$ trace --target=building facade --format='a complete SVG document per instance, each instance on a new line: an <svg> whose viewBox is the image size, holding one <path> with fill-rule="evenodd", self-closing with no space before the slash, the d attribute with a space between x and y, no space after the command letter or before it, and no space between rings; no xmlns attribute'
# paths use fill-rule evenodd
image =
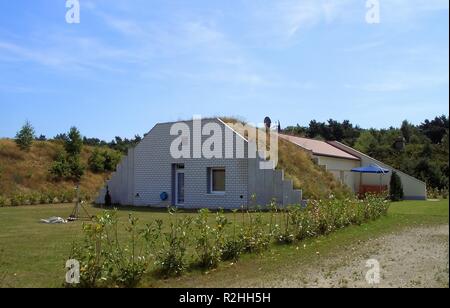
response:
<svg viewBox="0 0 450 308"><path fill-rule="evenodd" d="M195 144L195 140L189 136L178 135L176 125L183 127L192 132L199 128L194 127L194 121L188 121L157 124L135 148L129 150L128 155L122 160L117 169L100 193L96 201L100 204L104 203L104 197L108 188L112 199L112 203L122 205L162 207L173 206L190 209L205 208L213 208L233 209L250 206L267 205L274 199L279 205L299 204L302 199L302 191L294 190L292 181L286 180L283 171L272 169L266 170L259 168L260 159L250 158L248 154L249 142L220 119L209 119L202 121L200 128L203 133L199 144ZM194 152L198 147L210 146L208 141L211 136L210 127L220 127L222 140L219 145L221 154L214 157L196 156ZM181 146L175 150L188 149L185 156L174 158L174 143L181 138ZM244 157L237 155L238 146L243 145ZM226 135L231 136L233 142L226 142Z"/></svg>

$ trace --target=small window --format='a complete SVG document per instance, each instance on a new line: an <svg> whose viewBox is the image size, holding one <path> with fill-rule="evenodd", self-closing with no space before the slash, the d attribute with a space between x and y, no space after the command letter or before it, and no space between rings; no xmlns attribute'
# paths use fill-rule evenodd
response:
<svg viewBox="0 0 450 308"><path fill-rule="evenodd" d="M225 169L221 168L210 168L211 172L210 177L211 180L210 185L210 189L211 193L225 193Z"/></svg>

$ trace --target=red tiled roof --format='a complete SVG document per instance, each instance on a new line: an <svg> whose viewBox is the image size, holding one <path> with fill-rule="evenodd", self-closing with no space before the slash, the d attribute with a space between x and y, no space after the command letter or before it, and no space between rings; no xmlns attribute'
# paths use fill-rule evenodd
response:
<svg viewBox="0 0 450 308"><path fill-rule="evenodd" d="M354 160L360 160L359 158L348 153L324 141L310 139L292 136L280 134L279 137L307 150L312 151L313 154L319 156L323 156L340 158Z"/></svg>

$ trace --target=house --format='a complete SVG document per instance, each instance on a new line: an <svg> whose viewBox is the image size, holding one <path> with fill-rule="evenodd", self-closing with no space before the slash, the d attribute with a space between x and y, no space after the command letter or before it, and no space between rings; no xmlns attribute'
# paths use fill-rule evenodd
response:
<svg viewBox="0 0 450 308"><path fill-rule="evenodd" d="M277 170L274 164L267 166L268 161L262 158L261 148L256 145L254 140L258 140L258 133L250 134L245 128L227 123L218 118L213 119L184 121L157 124L136 147L129 150L128 155L123 158L116 171L98 196L96 203L102 204L108 188L113 204L160 207L175 206L188 209L209 208L237 209L243 207L269 204L274 201L283 206L302 203L302 191L293 188L293 181L284 178L284 170ZM296 145L302 150L308 152L314 161L332 174L336 179L349 187L355 194L378 189L388 189L391 175L353 173L353 169L369 165L376 165L391 171L396 171L401 178L406 199L423 200L427 198L426 184L423 182L393 168L339 142L329 142L273 133L276 136Z"/></svg>
<svg viewBox="0 0 450 308"><path fill-rule="evenodd" d="M129 150L128 155L123 158L117 169L100 193L96 201L99 205L104 203L104 197L108 188L113 204L160 207L175 206L188 209L209 208L237 209L243 206L266 205L275 199L279 205L299 204L302 199L302 191L293 189L292 181L285 179L283 171L273 168L261 168L262 159L257 155L251 155L251 150L256 149L250 141L220 119L216 118L199 121L194 120L157 124L135 148ZM216 140L213 147L211 140L214 136Z"/></svg>
<svg viewBox="0 0 450 308"><path fill-rule="evenodd" d="M307 151L316 162L318 164L334 175L334 177L349 187L355 193L363 193L372 189L376 190L380 187L388 189L392 172L395 171L399 176L403 184L405 199L410 200L427 200L427 192L426 183L391 167L367 155L339 142L333 141L329 142L279 134L279 137L296 145L305 151ZM386 175L353 173L352 169L370 165L375 165L390 171L390 173Z"/></svg>

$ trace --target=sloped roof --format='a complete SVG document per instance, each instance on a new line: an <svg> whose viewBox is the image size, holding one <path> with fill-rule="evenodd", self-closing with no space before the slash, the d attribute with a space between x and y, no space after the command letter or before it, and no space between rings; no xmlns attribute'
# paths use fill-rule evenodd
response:
<svg viewBox="0 0 450 308"><path fill-rule="evenodd" d="M288 135L280 134L279 137L307 150L312 151L313 154L319 156L323 156L339 158L353 160L359 160L361 159L344 151L324 141L316 140Z"/></svg>

